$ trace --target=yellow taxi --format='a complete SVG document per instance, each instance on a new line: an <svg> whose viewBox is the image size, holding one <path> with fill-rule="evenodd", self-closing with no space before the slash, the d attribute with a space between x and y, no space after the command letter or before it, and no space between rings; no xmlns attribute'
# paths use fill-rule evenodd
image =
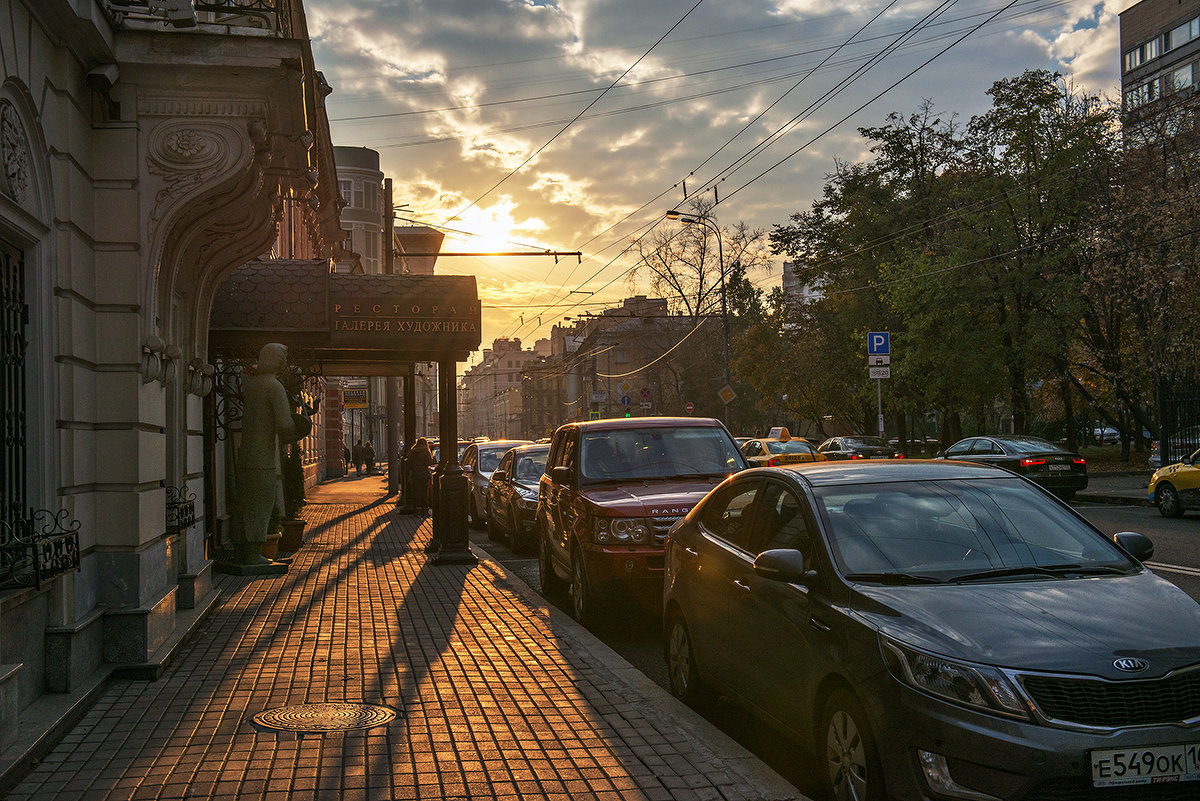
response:
<svg viewBox="0 0 1200 801"><path fill-rule="evenodd" d="M1181 517L1186 510L1200 508L1200 449L1178 462L1161 467L1152 475L1148 488L1148 497L1164 517Z"/></svg>
<svg viewBox="0 0 1200 801"><path fill-rule="evenodd" d="M822 461L826 461L827 457L818 451L814 444L803 438L791 436L786 428L772 428L769 437L750 439L742 444L741 452L752 467L776 467L792 463Z"/></svg>

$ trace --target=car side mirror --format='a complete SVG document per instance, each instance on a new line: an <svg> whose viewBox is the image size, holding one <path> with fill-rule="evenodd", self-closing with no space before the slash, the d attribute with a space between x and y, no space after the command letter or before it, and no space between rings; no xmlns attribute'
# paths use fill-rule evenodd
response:
<svg viewBox="0 0 1200 801"><path fill-rule="evenodd" d="M548 472L554 483L568 485L573 484L573 476L571 468L566 466L555 466Z"/></svg>
<svg viewBox="0 0 1200 801"><path fill-rule="evenodd" d="M506 471L502 469L498 469L493 472L491 479L498 481L503 481L507 480L508 476Z"/></svg>
<svg viewBox="0 0 1200 801"><path fill-rule="evenodd" d="M1114 534L1113 539L1117 546L1134 558L1141 562L1151 559L1154 553L1154 545L1148 537L1139 533L1126 531Z"/></svg>
<svg viewBox="0 0 1200 801"><path fill-rule="evenodd" d="M756 574L767 579L791 583L805 583L817 575L815 571L805 569L805 560L803 554L797 549L770 549L759 554L754 561L753 568Z"/></svg>
<svg viewBox="0 0 1200 801"><path fill-rule="evenodd" d="M935 455L935 458L945 458L945 451L943 450L938 450Z"/></svg>
<svg viewBox="0 0 1200 801"><path fill-rule="evenodd" d="M465 474L474 472L474 467L469 464L462 464L461 467L462 472Z"/></svg>

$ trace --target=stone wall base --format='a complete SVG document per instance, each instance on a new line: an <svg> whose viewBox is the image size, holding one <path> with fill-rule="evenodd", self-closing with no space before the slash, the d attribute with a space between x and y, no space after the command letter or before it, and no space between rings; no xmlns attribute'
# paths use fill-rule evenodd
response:
<svg viewBox="0 0 1200 801"><path fill-rule="evenodd" d="M70 626L47 628L45 634L46 660L46 688L49 692L68 693L77 687L79 681L88 676L104 661L105 645L105 628L103 624L104 610L98 610Z"/></svg>
<svg viewBox="0 0 1200 801"><path fill-rule="evenodd" d="M106 662L117 663L146 663L152 655L174 632L175 620L177 587L171 587L156 601L146 606L131 609L109 610L104 617L104 657Z"/></svg>

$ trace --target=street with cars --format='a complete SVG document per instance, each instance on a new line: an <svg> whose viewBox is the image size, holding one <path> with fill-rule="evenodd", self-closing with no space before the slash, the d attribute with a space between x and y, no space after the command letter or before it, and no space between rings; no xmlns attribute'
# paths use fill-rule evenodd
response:
<svg viewBox="0 0 1200 801"><path fill-rule="evenodd" d="M1200 742L1200 709L1186 708L1200 674L1200 549L1195 546L1196 516L1155 511L1152 491L1140 504L1063 504L1074 489L1041 481L973 460L900 461L892 454L756 469L746 457L748 439L698 496L673 501L669 534L662 538L648 517L657 485L678 481L687 471L678 466L660 479L639 460L611 461L605 484L582 526L557 532L559 557L548 564L544 530L557 523L542 512L547 491L573 493L567 507L576 510L591 478L559 468L554 486L555 446L542 476L538 555L513 552L495 535L474 538L527 583L580 621L646 675L696 708L812 797L897 798L965 798L987 786L990 798L1087 798L1112 787L1135 793L1167 783L1188 788L1200 778L1200 758L1186 744ZM663 604L612 589L632 563L641 584L662 547ZM585 529L606 561L605 592L598 594L572 535ZM583 458L585 424L571 428L572 458ZM1018 443L1028 459L1057 459L1028 443ZM1151 755L1146 763L1129 763L1132 753Z"/></svg>

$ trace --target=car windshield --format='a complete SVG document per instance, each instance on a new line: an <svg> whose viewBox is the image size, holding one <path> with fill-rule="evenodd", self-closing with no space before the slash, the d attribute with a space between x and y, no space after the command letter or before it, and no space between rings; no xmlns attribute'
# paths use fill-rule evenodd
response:
<svg viewBox="0 0 1200 801"><path fill-rule="evenodd" d="M1018 453L1037 453L1049 451L1055 451L1059 448L1044 440L1030 437L1028 438L1016 438L1003 440L1004 444L1011 450Z"/></svg>
<svg viewBox="0 0 1200 801"><path fill-rule="evenodd" d="M882 438L875 437L856 437L843 439L846 447L888 447Z"/></svg>
<svg viewBox="0 0 1200 801"><path fill-rule="evenodd" d="M545 471L548 449L516 455L513 476L517 481L537 481Z"/></svg>
<svg viewBox="0 0 1200 801"><path fill-rule="evenodd" d="M581 478L585 483L672 477L723 476L741 469L744 463L733 442L722 428L707 427L653 427L585 432L582 440L581 463Z"/></svg>
<svg viewBox="0 0 1200 801"><path fill-rule="evenodd" d="M1009 580L1031 576L1042 577L1133 571L1137 566L1119 549L1055 501L1016 478L978 480L946 480L817 487L814 492L828 525L831 549L845 577L887 582L901 575L911 580L966 581Z"/></svg>
<svg viewBox="0 0 1200 801"><path fill-rule="evenodd" d="M786 441L769 441L764 443L771 454L792 454L799 453L806 454L811 453L812 449L810 445L802 440L793 439Z"/></svg>

